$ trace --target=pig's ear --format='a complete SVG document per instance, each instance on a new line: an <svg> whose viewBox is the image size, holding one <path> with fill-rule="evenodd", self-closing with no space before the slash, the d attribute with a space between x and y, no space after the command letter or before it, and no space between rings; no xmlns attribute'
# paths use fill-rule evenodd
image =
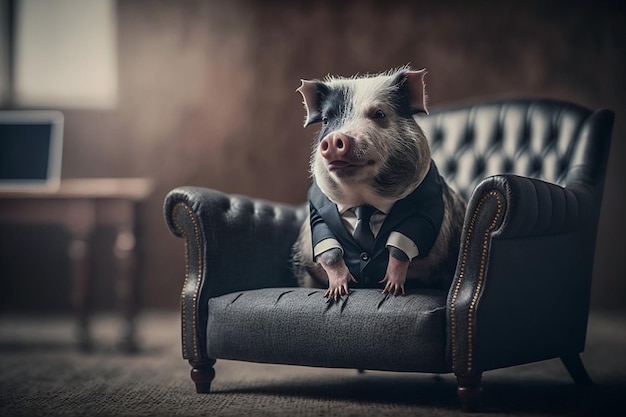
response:
<svg viewBox="0 0 626 417"><path fill-rule="evenodd" d="M302 84L296 91L300 93L303 98L303 102L306 112L304 127L306 127L313 123L321 122L322 117L320 109L320 82L316 81L301 80Z"/></svg>
<svg viewBox="0 0 626 417"><path fill-rule="evenodd" d="M424 69L417 71L406 71L406 82L410 104L414 111L428 114L426 103L426 94L425 90L424 77L428 72Z"/></svg>

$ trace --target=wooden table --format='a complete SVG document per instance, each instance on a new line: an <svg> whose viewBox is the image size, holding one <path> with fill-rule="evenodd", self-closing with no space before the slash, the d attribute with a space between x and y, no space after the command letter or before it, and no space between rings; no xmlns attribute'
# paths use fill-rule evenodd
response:
<svg viewBox="0 0 626 417"><path fill-rule="evenodd" d="M112 249L118 266L118 276L116 284L116 292L125 325L120 347L132 352L137 349L135 325L135 317L138 311L137 259L136 224L137 206L149 196L153 188L153 181L143 178L100 178L98 179L72 179L62 180L59 189L53 192L40 191L0 192L0 222L6 223L51 224L60 224L68 230L72 237L67 251L72 264L73 280L73 288L72 299L76 312L78 324L78 338L80 347L84 349L92 349L93 342L89 329L89 321L91 312L90 303L93 287L93 281L91 265L91 244L96 225L105 225L114 227L116 231L116 239Z"/></svg>

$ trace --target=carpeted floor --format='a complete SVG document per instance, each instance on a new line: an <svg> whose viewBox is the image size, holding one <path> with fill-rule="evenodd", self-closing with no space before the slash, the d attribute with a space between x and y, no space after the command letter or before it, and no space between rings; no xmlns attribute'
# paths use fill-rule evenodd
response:
<svg viewBox="0 0 626 417"><path fill-rule="evenodd" d="M114 348L119 323L112 317L100 317L94 324L99 348L91 354L80 354L73 349L73 324L69 318L0 316L0 416L341 416L453 416L459 414L455 391L455 379L449 375L442 376L376 372L358 373L354 370L323 369L218 361L212 395L196 395L189 374L189 366L180 356L178 318L177 314L145 313L139 321L143 351L134 355L124 355ZM624 416L623 398L626 392L626 317L593 314L590 319L586 351L583 355L588 371L597 384L591 389L575 386L558 360L489 372L484 375L484 412L477 415L554 416Z"/></svg>

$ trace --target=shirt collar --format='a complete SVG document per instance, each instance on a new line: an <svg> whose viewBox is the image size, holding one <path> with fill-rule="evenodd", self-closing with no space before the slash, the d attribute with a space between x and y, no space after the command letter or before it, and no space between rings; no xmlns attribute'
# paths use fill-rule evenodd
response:
<svg viewBox="0 0 626 417"><path fill-rule="evenodd" d="M387 215L395 203L396 202L389 202L391 203L383 204L379 204L374 206L377 210L385 215ZM350 210L356 207L357 206L352 206L337 204L337 207L340 215L342 215L349 210Z"/></svg>

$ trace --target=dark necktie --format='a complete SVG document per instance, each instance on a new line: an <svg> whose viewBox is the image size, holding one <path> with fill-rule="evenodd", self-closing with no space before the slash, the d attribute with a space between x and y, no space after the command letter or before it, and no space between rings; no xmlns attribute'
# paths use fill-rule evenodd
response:
<svg viewBox="0 0 626 417"><path fill-rule="evenodd" d="M372 249L373 249L374 237L373 233L370 227L370 222L371 216L378 210L374 207L369 205L361 205L354 208L357 219L353 236L363 250L371 253Z"/></svg>

